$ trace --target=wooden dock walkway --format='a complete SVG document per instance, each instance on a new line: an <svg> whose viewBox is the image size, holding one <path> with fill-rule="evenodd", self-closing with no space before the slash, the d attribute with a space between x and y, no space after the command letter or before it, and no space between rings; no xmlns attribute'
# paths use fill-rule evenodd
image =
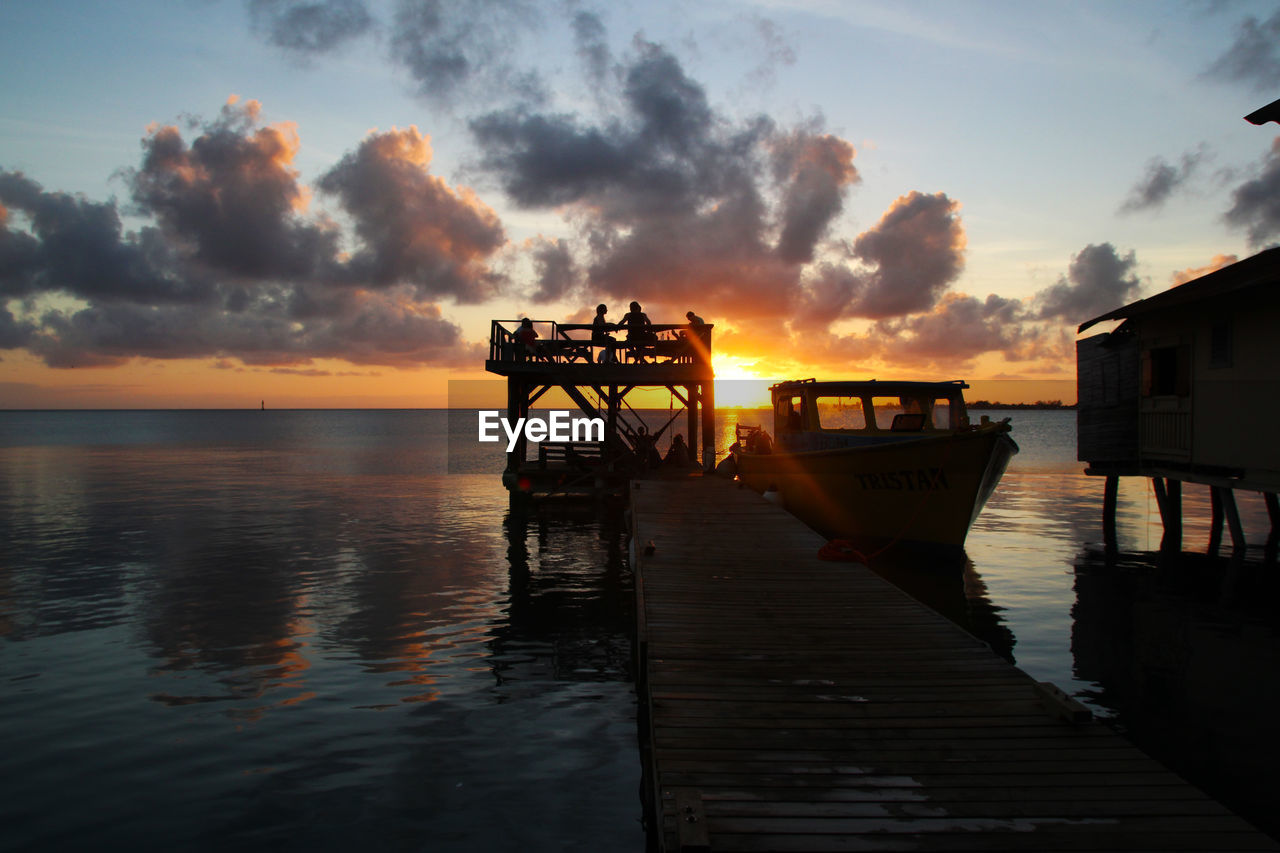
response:
<svg viewBox="0 0 1280 853"><path fill-rule="evenodd" d="M733 851L958 850L1278 850L1280 846L1097 722L1071 722L1072 703L1057 703L1033 680L972 637L860 565L819 560L822 538L785 512L720 477L633 483L632 499L642 704L647 707L646 783L652 795L660 849Z"/></svg>

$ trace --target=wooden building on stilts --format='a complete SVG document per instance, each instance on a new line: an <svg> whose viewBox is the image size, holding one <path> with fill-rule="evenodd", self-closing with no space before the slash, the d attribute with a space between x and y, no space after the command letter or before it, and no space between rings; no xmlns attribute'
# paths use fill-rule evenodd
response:
<svg viewBox="0 0 1280 853"><path fill-rule="evenodd" d="M1223 520L1227 521L1235 553L1244 554L1245 542L1234 496L1241 490L1261 492L1271 520L1265 558L1275 560L1280 523L1280 363L1280 248L1274 248L1163 292L1086 321L1079 328L1080 333L1104 321L1123 321L1112 331L1077 341L1078 417L1078 459L1089 464L1085 473L1105 477L1104 538L1108 552L1116 549L1116 501L1120 476L1150 477L1164 525L1163 549L1182 550L1182 484L1199 484L1211 489L1212 522L1209 549L1215 553L1221 541Z"/></svg>
<svg viewBox="0 0 1280 853"><path fill-rule="evenodd" d="M604 420L603 440L537 441L537 453L530 459L530 440L522 433L509 453L503 481L512 494L533 496L622 494L629 480L646 472L663 434L679 432L681 418L690 471L710 470L715 466L714 377L711 361L711 325L651 325L646 334L629 340L592 338L592 325L529 320L536 337L520 335L523 321L493 320L486 370L507 378L506 421L512 425L529 416L532 408L548 392L559 388L586 418ZM663 424L646 424L627 397L642 388L665 388L680 405Z"/></svg>

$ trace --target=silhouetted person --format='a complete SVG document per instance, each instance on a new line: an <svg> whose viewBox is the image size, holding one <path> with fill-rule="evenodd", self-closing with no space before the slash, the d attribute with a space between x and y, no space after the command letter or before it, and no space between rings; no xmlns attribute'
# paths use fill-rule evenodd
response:
<svg viewBox="0 0 1280 853"><path fill-rule="evenodd" d="M627 344L634 348L637 359L644 360L639 347L651 344L656 341L656 335L651 329L651 323L638 302L632 301L629 306L630 310L622 319L618 327L627 329Z"/></svg>
<svg viewBox="0 0 1280 853"><path fill-rule="evenodd" d="M607 305L603 304L597 306L596 313L592 325L592 335L591 342L593 346L605 348L596 359L602 363L613 362L616 339L606 332L613 331L616 327L605 319L607 312Z"/></svg>
<svg viewBox="0 0 1280 853"><path fill-rule="evenodd" d="M699 360L705 360L709 352L709 345L708 332L705 321L691 310L685 313L689 326L689 332L679 332L679 337L687 342L686 353L687 358Z"/></svg>
<svg viewBox="0 0 1280 853"><path fill-rule="evenodd" d="M691 464L691 458L687 444L686 444L682 434L677 434L673 437L672 444L664 460L664 463L680 467L689 467Z"/></svg>
<svg viewBox="0 0 1280 853"><path fill-rule="evenodd" d="M535 357L537 353L537 346L536 342L539 337L529 318L523 318L516 334L516 340L520 346L518 351L520 360Z"/></svg>

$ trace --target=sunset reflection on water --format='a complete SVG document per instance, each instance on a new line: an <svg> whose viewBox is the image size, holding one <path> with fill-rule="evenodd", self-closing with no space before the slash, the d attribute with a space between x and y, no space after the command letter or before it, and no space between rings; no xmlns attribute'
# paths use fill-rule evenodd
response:
<svg viewBox="0 0 1280 853"><path fill-rule="evenodd" d="M503 456L486 448L445 460L449 431L474 431L474 418L448 419L444 412L358 413L242 413L211 427L200 413L67 414L38 428L10 415L0 425L0 714L0 771L23 782L0 806L0 818L18 847L66 844L90 837L104 845L279 849L430 839L433 849L525 850L576 839L617 849L643 848L630 633L635 623L621 517L602 509L512 512L498 478ZM1244 810L1280 793L1260 770L1280 749L1256 708L1275 707L1266 662L1277 657L1273 572L1192 558L1159 560L1160 520L1146 480L1122 480L1118 513L1119 559L1108 565L1101 552L1102 479L1086 477L1075 458L1073 412L993 412L1011 418L1021 451L975 525L959 562L924 563L887 552L872 567L1039 679L1071 691L1161 759ZM1208 490L1185 489L1186 549L1203 551L1208 538ZM727 452L737 422L769 424L769 412L729 409L717 418L717 450ZM1246 532L1256 544L1268 529L1262 500L1239 496ZM148 442L122 441L139 422ZM456 461L476 473L445 474Z"/></svg>

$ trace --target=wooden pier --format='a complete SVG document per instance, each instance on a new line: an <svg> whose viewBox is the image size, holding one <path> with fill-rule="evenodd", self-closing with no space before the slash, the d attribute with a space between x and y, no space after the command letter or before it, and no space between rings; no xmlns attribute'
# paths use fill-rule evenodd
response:
<svg viewBox="0 0 1280 853"><path fill-rule="evenodd" d="M636 480L631 489L642 705L647 709L646 782L658 845L664 851L1025 850L1278 850L1278 844L1092 719L1083 707L1006 662L977 640L860 565L819 560L822 538L765 499L720 477L696 477L672 481Z"/></svg>

